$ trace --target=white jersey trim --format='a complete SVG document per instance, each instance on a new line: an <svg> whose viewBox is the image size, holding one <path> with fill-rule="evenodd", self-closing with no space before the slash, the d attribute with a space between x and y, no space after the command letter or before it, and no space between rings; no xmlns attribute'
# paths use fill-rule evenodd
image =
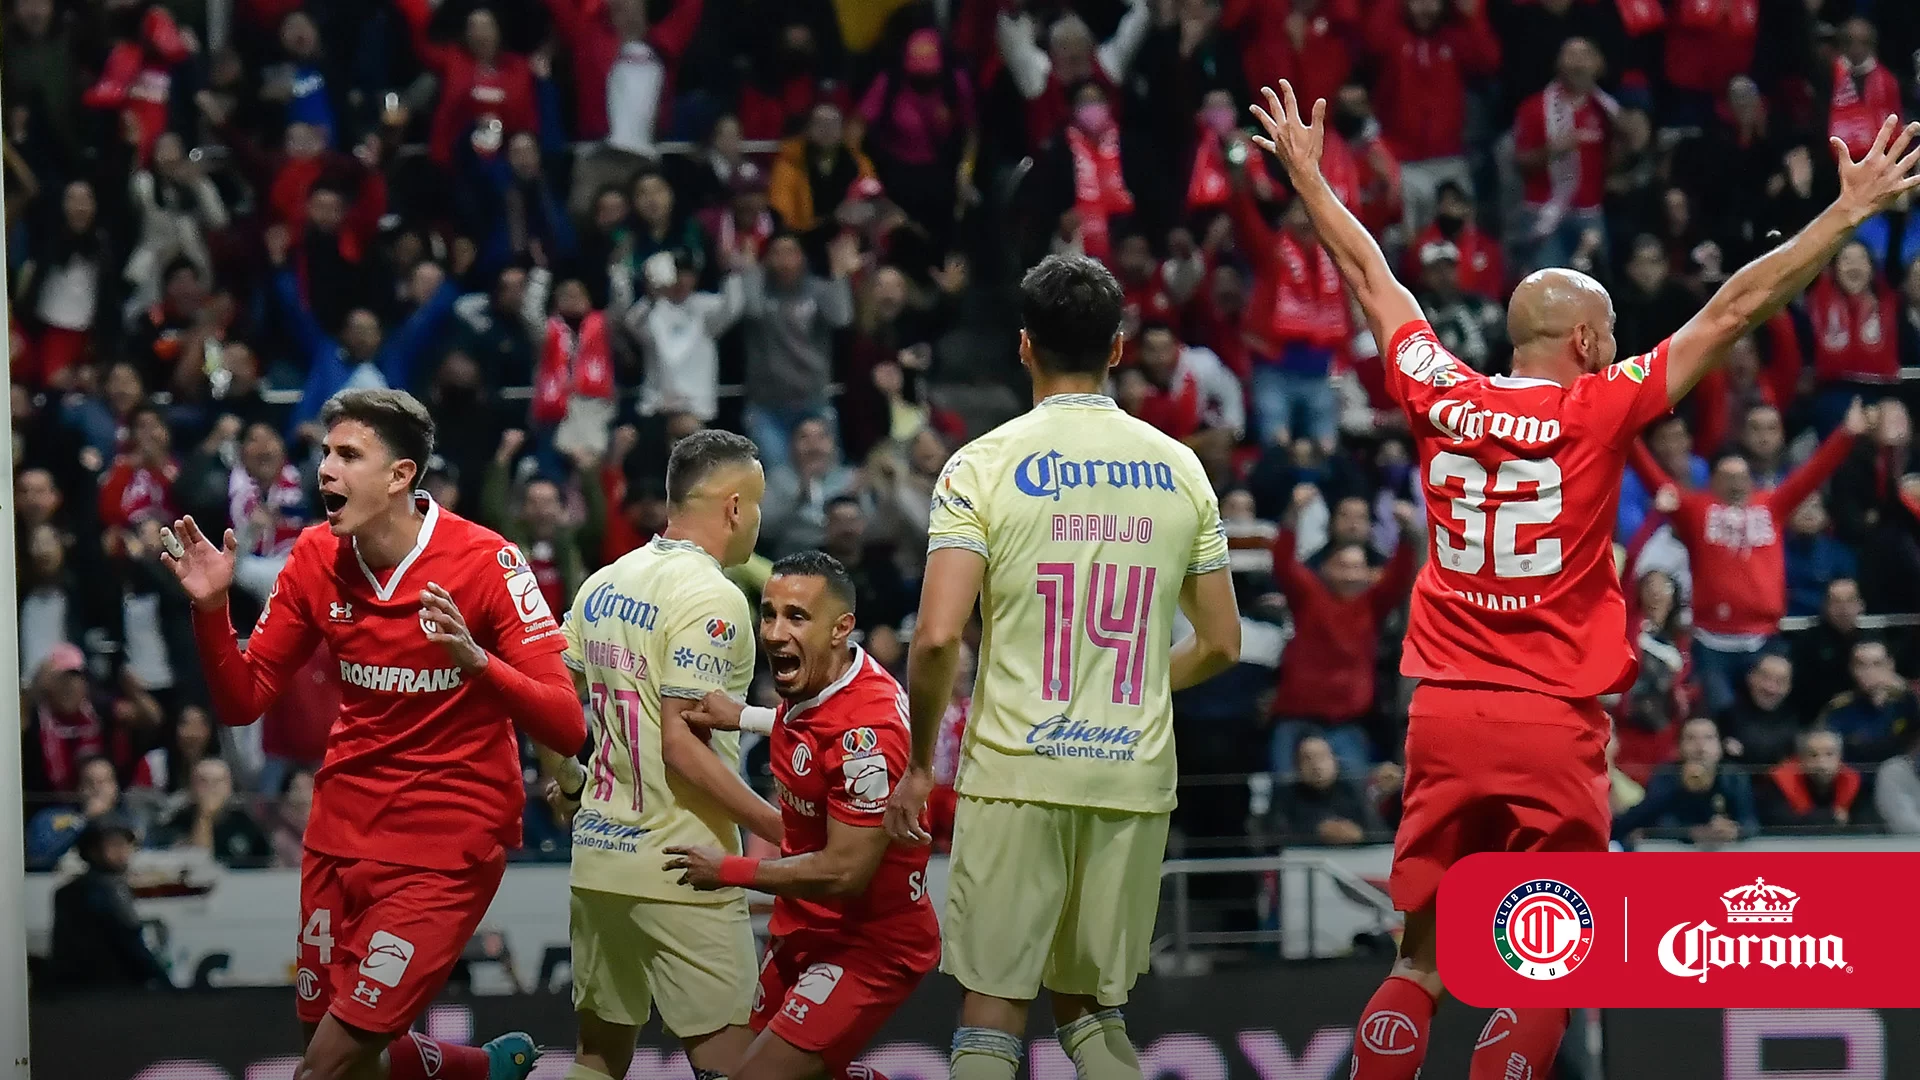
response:
<svg viewBox="0 0 1920 1080"><path fill-rule="evenodd" d="M383 586L360 552L357 535L353 540L353 549L358 563L378 599L384 602L392 599L405 573L425 550L431 539L438 518L439 508L429 494L423 490L414 492L416 503L423 499L427 506L422 525L413 548L398 564L387 583Z"/></svg>
<svg viewBox="0 0 1920 1080"><path fill-rule="evenodd" d="M987 558L990 554L985 544L972 538L953 536L936 536L929 539L928 547L929 553L936 550L955 548L968 550Z"/></svg>
<svg viewBox="0 0 1920 1080"><path fill-rule="evenodd" d="M788 721L798 714L812 710L822 705L832 697L852 683L864 670L868 662L868 655L857 645L850 645L854 659L845 673L817 694L788 708L782 719Z"/></svg>
<svg viewBox="0 0 1920 1080"><path fill-rule="evenodd" d="M1496 387L1502 389L1521 389L1539 387L1549 387L1565 389L1561 384L1548 379L1529 377L1520 377L1508 375L1496 375L1489 378L1489 382Z"/></svg>

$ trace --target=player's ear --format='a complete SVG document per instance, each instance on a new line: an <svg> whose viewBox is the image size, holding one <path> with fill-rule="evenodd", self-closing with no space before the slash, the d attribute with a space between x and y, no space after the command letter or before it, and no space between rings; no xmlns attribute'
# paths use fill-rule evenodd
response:
<svg viewBox="0 0 1920 1080"><path fill-rule="evenodd" d="M856 620L854 613L850 611L844 611L836 618L833 632L832 641L835 648L843 648L855 630Z"/></svg>
<svg viewBox="0 0 1920 1080"><path fill-rule="evenodd" d="M392 475L389 485L390 495L410 491L418 474L418 464L409 458L400 458L394 462Z"/></svg>
<svg viewBox="0 0 1920 1080"><path fill-rule="evenodd" d="M1034 368L1031 342L1026 331L1022 329L1019 333L1018 353L1021 364L1031 372Z"/></svg>

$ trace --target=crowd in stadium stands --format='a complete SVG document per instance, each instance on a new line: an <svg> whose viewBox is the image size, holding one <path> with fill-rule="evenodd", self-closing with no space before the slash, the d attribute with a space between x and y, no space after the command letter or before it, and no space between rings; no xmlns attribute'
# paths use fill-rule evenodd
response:
<svg viewBox="0 0 1920 1080"><path fill-rule="evenodd" d="M1192 445L1220 488L1245 619L1269 628L1237 669L1178 697L1185 844L1348 844L1378 840L1397 820L1406 687L1394 672L1408 588L1427 547L1419 478L1373 342L1280 174L1243 134L1254 90L1283 77L1328 104L1324 170L1396 261L1449 349L1488 373L1508 364L1503 300L1518 277L1545 264L1581 267L1613 290L1622 355L1654 347L1734 269L1804 223L1837 187L1827 136L1861 150L1885 113L1920 113L1920 5L1889 0L437 0L5 0L4 145L24 746L31 864L113 860L118 837L243 865L293 865L337 696L325 654L258 726L224 731L211 723L182 593L157 558L159 525L184 512L240 536L236 625L250 626L313 503L319 404L345 386L396 385L422 397L440 427L425 489L520 543L557 611L588 573L662 529L667 448L704 424L748 433L767 463L763 556L823 546L853 570L865 646L896 671L911 633L933 482L955 446L1025 407L1011 285L1040 256L1075 251L1106 261L1126 288L1128 345L1113 391L1126 410ZM1619 503L1618 554L1643 665L1612 705L1619 840L1666 835L1717 844L1776 828L1920 830L1920 657L1902 632L1864 632L1863 615L1920 612L1920 474L1902 370L1920 367L1920 211L1869 222L1818 281L1647 435ZM567 832L531 799L526 858L566 858ZM941 737L947 762L966 718L963 692ZM765 561L737 572L752 592Z"/></svg>

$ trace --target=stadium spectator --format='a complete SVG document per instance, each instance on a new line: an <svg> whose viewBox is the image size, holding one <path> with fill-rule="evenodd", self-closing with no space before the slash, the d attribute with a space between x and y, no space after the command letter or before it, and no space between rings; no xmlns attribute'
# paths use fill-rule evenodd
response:
<svg viewBox="0 0 1920 1080"><path fill-rule="evenodd" d="M138 841L131 823L110 814L88 824L75 844L87 866L87 871L54 891L50 981L66 989L170 989L166 968L145 941L126 875Z"/></svg>
<svg viewBox="0 0 1920 1080"><path fill-rule="evenodd" d="M1707 493L1681 492L1677 509L1669 517L1676 536L1687 549L1694 579L1694 665L1702 686L1706 708L1715 714L1732 703L1734 684L1743 676L1760 649L1776 635L1779 621L1786 611L1786 574L1782 528L1786 518L1844 462L1858 436L1866 434L1870 418L1856 398L1841 429L1831 434L1814 455L1773 490L1757 494L1747 459L1737 454L1723 455L1715 465ZM1656 490L1673 483L1642 443L1635 442L1629 461L1646 486Z"/></svg>
<svg viewBox="0 0 1920 1080"><path fill-rule="evenodd" d="M1402 0L1373 5L1364 33L1366 52L1378 69L1373 94L1383 132L1399 153L1407 227L1417 234L1433 216L1438 185L1449 180L1470 191L1473 186L1465 146L1468 80L1495 73L1502 53L1479 0Z"/></svg>
<svg viewBox="0 0 1920 1080"><path fill-rule="evenodd" d="M844 235L829 245L830 278L824 279L811 275L798 236L786 232L769 241L759 270L746 273L746 407L743 422L770 474L788 463L789 446L802 422L815 418L829 426L828 442L835 413L827 395L833 369L833 332L851 324L853 316L850 278L861 262L856 242Z"/></svg>
<svg viewBox="0 0 1920 1080"><path fill-rule="evenodd" d="M74 366L88 361L113 359L121 336L120 263L114 243L99 219L99 205L94 186L83 179L66 184L59 208L29 230L27 256L13 288L26 307L30 325L39 327L33 346L34 370L25 374L31 385L64 388L71 384Z"/></svg>
<svg viewBox="0 0 1920 1080"><path fill-rule="evenodd" d="M1293 763L1290 780L1277 790L1264 827L1268 835L1282 844L1345 846L1362 843L1382 829L1376 810L1359 786L1365 782L1364 773L1354 778L1343 776L1333 748L1319 735L1308 735L1297 741Z"/></svg>
<svg viewBox="0 0 1920 1080"><path fill-rule="evenodd" d="M735 14L743 26L752 26L757 18L773 22L776 33L752 35L762 38L760 48L750 51L750 75L740 86L738 112L745 137L756 140L780 139L792 134L823 103L843 112L849 106L848 95L833 64L841 41L832 19L809 18L802 6L777 2L764 5L765 10ZM830 12L826 4L811 5L815 16Z"/></svg>
<svg viewBox="0 0 1920 1080"><path fill-rule="evenodd" d="M607 146L631 154L652 156L655 152L655 134L670 113L675 74L704 12L704 0L679 0L658 23L649 23L647 4L626 0L546 0L560 42L571 59L576 99L572 133L581 140L605 139Z"/></svg>
<svg viewBox="0 0 1920 1080"><path fill-rule="evenodd" d="M1875 808L1888 831L1894 834L1912 836L1920 835L1920 727L1908 733L1907 743L1903 751L1882 763L1875 778Z"/></svg>
<svg viewBox="0 0 1920 1080"><path fill-rule="evenodd" d="M709 258L705 234L695 217L677 202L674 190L665 175L657 170L645 169L638 174L631 185L634 219L626 233L627 271L636 277L641 277L646 262L656 254L666 252L691 265L697 279L705 269Z"/></svg>
<svg viewBox="0 0 1920 1080"><path fill-rule="evenodd" d="M63 642L53 647L29 684L24 725L23 783L27 792L60 793L76 791L80 780L79 763L86 758L104 755L113 761L118 775L132 776L140 752L154 741L163 716L157 703L130 679L122 678L123 695L115 696L94 685L87 672L85 656L78 646Z"/></svg>
<svg viewBox="0 0 1920 1080"><path fill-rule="evenodd" d="M1355 60L1353 44L1360 6L1344 0L1296 0L1290 5L1267 4L1254 0L1223 0L1220 25L1241 42L1241 64L1249 89L1275 85L1283 78L1290 79L1303 103L1323 98L1332 103L1352 73Z"/></svg>
<svg viewBox="0 0 1920 1080"><path fill-rule="evenodd" d="M1678 763L1661 767L1648 782L1644 800L1614 820L1613 838L1629 845L1650 832L1686 839L1703 847L1723 846L1752 835L1759 828L1752 787L1746 775L1723 766L1720 734L1712 720L1702 717L1687 721L1681 731Z"/></svg>
<svg viewBox="0 0 1920 1080"><path fill-rule="evenodd" d="M236 798L232 773L226 761L214 756L198 761L192 772L187 802L157 826L149 842L157 848L200 849L221 863L243 866L265 865L273 851L265 833Z"/></svg>
<svg viewBox="0 0 1920 1080"><path fill-rule="evenodd" d="M1902 367L1920 367L1920 253L1906 262L1901 297L1899 341Z"/></svg>
<svg viewBox="0 0 1920 1080"><path fill-rule="evenodd" d="M540 117L532 69L526 57L503 50L498 16L486 8L473 9L466 18L461 45L450 45L431 40L428 28L432 13L427 0L395 0L411 31L414 53L440 78L440 87L429 140L431 157L444 168L453 161L455 141L473 137L476 148L490 153L499 149L501 134L540 130Z"/></svg>
<svg viewBox="0 0 1920 1080"><path fill-rule="evenodd" d="M1646 782L1653 767L1672 760L1681 725L1692 712L1692 701L1687 688L1691 669L1690 641L1673 578L1657 569L1639 574L1631 608L1638 615L1634 640L1639 666L1635 684L1626 691L1618 708L1615 741L1620 743L1617 760L1622 771L1637 781Z"/></svg>
<svg viewBox="0 0 1920 1080"><path fill-rule="evenodd" d="M133 174L130 196L140 222L141 237L124 267L124 278L132 288L126 302L129 312L143 311L158 302L164 281L172 277L177 259L204 275L210 275L213 268L205 236L226 228L230 220L221 194L199 163L188 158L181 137L169 131L156 140L151 167Z"/></svg>
<svg viewBox="0 0 1920 1080"><path fill-rule="evenodd" d="M512 471L526 436L515 428L504 433L491 465L481 502L482 519L496 522L502 535L517 546L528 562L551 611L570 609L575 593L586 578L592 560L597 560L606 517L605 489L597 482L600 458L583 449L574 457L584 515L577 524L570 519L566 492L556 477L536 474L525 482L517 501L511 500Z"/></svg>
<svg viewBox="0 0 1920 1080"><path fill-rule="evenodd" d="M1706 460L1694 453L1686 420L1676 414L1668 414L1649 426L1643 434L1643 440L1664 474L1681 487L1691 490L1704 489L1708 484L1710 470ZM1649 489L1635 470L1628 470L1623 481L1620 501L1618 537L1625 540L1639 534L1652 507L1654 489Z"/></svg>
<svg viewBox="0 0 1920 1080"><path fill-rule="evenodd" d="M1635 238L1626 267L1625 281L1616 294L1618 349L1623 356L1646 353L1681 327L1700 306L1700 301L1682 283L1671 276L1669 257L1664 244L1655 236L1643 234Z"/></svg>
<svg viewBox="0 0 1920 1080"><path fill-rule="evenodd" d="M1820 715L1819 723L1844 739L1845 758L1850 762L1876 765L1894 754L1920 722L1920 703L1909 683L1901 676L1884 641L1863 638L1854 644L1848 663L1853 686L1834 697Z"/></svg>
<svg viewBox="0 0 1920 1080"><path fill-rule="evenodd" d="M751 257L733 253L722 257L728 269L719 292L696 292L699 269L687 255L663 251L651 255L640 267L645 294L621 315L622 342L630 342L639 353L643 387L638 410L647 417L669 410L689 412L705 424L717 416L720 369L719 340L737 322L745 310L746 294L742 271L751 272Z"/></svg>
<svg viewBox="0 0 1920 1080"><path fill-rule="evenodd" d="M1856 158L1870 149L1882 121L1890 114L1904 118L1902 90L1896 77L1880 63L1876 55L1879 44L1878 30L1870 19L1856 14L1840 27L1841 54L1834 59L1831 75L1832 92L1828 105L1828 135L1842 141Z"/></svg>
<svg viewBox="0 0 1920 1080"><path fill-rule="evenodd" d="M1814 329L1814 373L1818 382L1814 402L1816 422L1823 432L1837 425L1851 397L1867 394L1877 398L1885 393L1886 385L1897 380L1899 371L1897 300L1894 291L1880 277L1867 246L1857 241L1845 245L1834 258L1829 272L1818 278L1807 293L1807 310Z"/></svg>
<svg viewBox="0 0 1920 1080"><path fill-rule="evenodd" d="M1310 736L1322 738L1337 757L1341 774L1354 778L1366 777L1376 753L1365 728L1375 706L1375 671L1379 664L1381 628L1388 614L1404 603L1412 584L1420 527L1409 502L1395 506L1394 519L1405 538L1376 581L1370 569L1364 545L1343 538L1330 545L1315 574L1297 560L1297 534L1288 526L1278 531L1273 544L1273 574L1293 618L1294 635L1281 657L1273 704L1274 725L1269 756L1274 774L1285 777L1299 741Z"/></svg>
<svg viewBox="0 0 1920 1080"><path fill-rule="evenodd" d="M1793 684L1792 661L1777 651L1769 650L1761 655L1747 672L1733 703L1713 717L1723 735L1725 756L1738 764L1766 766L1785 760L1794 750L1795 740L1806 727L1805 718L1791 707L1789 700Z"/></svg>
<svg viewBox="0 0 1920 1080"><path fill-rule="evenodd" d="M541 143L532 133L519 132L507 137L504 154L478 155L467 145L457 151L463 162L453 196L464 231L479 240L478 265L482 272L492 272L516 260L562 264L575 258L577 247L576 230L564 210L564 194L556 189L543 167Z"/></svg>
<svg viewBox="0 0 1920 1080"><path fill-rule="evenodd" d="M1801 716L1816 716L1833 698L1851 685L1852 679L1849 668L1854 647L1862 639L1859 624L1864 608L1858 582L1842 577L1828 584L1817 624L1793 638L1792 658L1795 676L1792 700L1794 711Z"/></svg>
<svg viewBox="0 0 1920 1080"><path fill-rule="evenodd" d="M907 36L900 56L871 82L858 110L864 128L863 143L886 190L909 218L929 228L936 252L945 252L959 208L979 197L970 178L978 150L979 128L972 84L964 72L949 62L938 30L922 27Z"/></svg>
<svg viewBox="0 0 1920 1080"><path fill-rule="evenodd" d="M1857 579L1859 563L1852 550L1833 536L1824 498L1816 491L1801 502L1789 519L1785 546L1789 616L1813 616L1819 614L1831 584L1840 579Z"/></svg>
<svg viewBox="0 0 1920 1080"><path fill-rule="evenodd" d="M868 517L859 499L851 495L841 495L831 499L826 508L822 549L840 561L855 585L856 599L856 629L869 636L883 628L896 631L913 608L912 600L894 562L892 544L870 542Z"/></svg>
<svg viewBox="0 0 1920 1080"><path fill-rule="evenodd" d="M1817 728L1804 732L1798 737L1795 756L1769 770L1757 794L1761 824L1769 828L1830 828L1872 822L1872 804L1860 799L1865 789L1862 776L1856 768L1842 763L1841 740L1835 732Z"/></svg>
<svg viewBox="0 0 1920 1080"><path fill-rule="evenodd" d="M1870 439L1861 440L1853 455L1834 477L1829 504L1838 537L1852 548L1861 562L1859 597L1869 598L1874 612L1920 610L1920 561L1914 554L1912 538L1915 518L1903 496L1909 474L1920 470L1920 460L1913 455L1911 415L1898 397L1881 401Z"/></svg>
<svg viewBox="0 0 1920 1080"><path fill-rule="evenodd" d="M1091 84L1100 88L1106 101L1113 101L1152 25L1149 0L1128 0L1128 10L1109 39L1097 45L1088 24L1072 12L1058 18L1046 30L1046 49L1038 43L1038 26L1032 14L1023 10L1001 10L996 19L995 34L1000 57L1016 90L1025 101L1026 151L1036 150L1065 126L1075 107L1069 96L1078 87Z"/></svg>
<svg viewBox="0 0 1920 1080"><path fill-rule="evenodd" d="M1482 230L1476 219L1477 210L1466 188L1448 180L1437 187L1434 219L1408 245L1402 272L1407 281L1420 281L1423 276L1421 258L1429 245L1442 242L1452 244L1458 253L1457 272L1460 287L1467 292L1490 298L1503 297L1508 290L1503 253L1499 241Z"/></svg>
<svg viewBox="0 0 1920 1080"><path fill-rule="evenodd" d="M1621 106L1596 85L1605 60L1591 41L1575 37L1560 44L1554 80L1519 105L1514 128L1514 157L1525 184L1525 266L1530 269L1568 264L1586 232L1605 229L1604 211L1611 131ZM1645 350L1623 336L1619 347L1627 355Z"/></svg>
<svg viewBox="0 0 1920 1080"><path fill-rule="evenodd" d="M768 466L761 532L762 548L775 558L799 551L820 547L824 540L828 503L855 490L861 478L839 459L830 431L825 420L815 417L802 420L793 429L790 452L783 456L783 464Z"/></svg>
<svg viewBox="0 0 1920 1080"><path fill-rule="evenodd" d="M961 294L967 289L970 271L965 259L951 255L943 266L933 272L936 287L930 299L922 297L899 267L883 265L864 277L858 291L852 339L845 354L846 385L840 399L842 445L850 458L862 459L881 441L907 442L921 428L936 420L926 390L936 364L934 343L956 323ZM949 418L941 418L943 426L951 426Z"/></svg>
<svg viewBox="0 0 1920 1080"><path fill-rule="evenodd" d="M1784 422L1778 410L1769 404L1757 404L1745 411L1738 433L1737 449L1746 460L1756 488L1763 491L1777 487L1788 475Z"/></svg>
<svg viewBox="0 0 1920 1080"><path fill-rule="evenodd" d="M55 526L43 523L20 531L26 556L20 571L18 618L22 679L28 682L58 646L84 640L94 605L98 603L101 581L83 582L68 562L68 549Z"/></svg>
<svg viewBox="0 0 1920 1080"><path fill-rule="evenodd" d="M290 771L285 779L279 802L273 809L271 841L275 866L286 868L300 867L304 852L304 834L314 795L314 771L300 766Z"/></svg>
<svg viewBox="0 0 1920 1080"><path fill-rule="evenodd" d="M1239 380L1210 349L1183 344L1166 324L1147 324L1141 331L1138 369L1146 384L1145 398L1135 415L1193 448L1213 476L1227 477L1231 450L1245 432L1245 393Z"/></svg>
<svg viewBox="0 0 1920 1080"><path fill-rule="evenodd" d="M136 771L135 786L148 786L176 795L190 791L195 772L202 761L219 757L221 752L211 718L202 706L190 705L181 709L168 742L145 756L142 769Z"/></svg>
<svg viewBox="0 0 1920 1080"><path fill-rule="evenodd" d="M1507 339L1505 311L1490 297L1463 289L1462 254L1456 244L1442 239L1425 243L1418 252L1420 267L1416 297L1441 343L1454 355L1481 373L1505 372L1510 360L1510 345Z"/></svg>
<svg viewBox="0 0 1920 1080"><path fill-rule="evenodd" d="M875 536L887 538L894 546L902 578L918 587L925 564L927 535L934 486L953 449L941 433L931 428L921 428L907 440L903 454L897 455L891 447L880 447L870 456L866 478L867 498L872 507Z"/></svg>
<svg viewBox="0 0 1920 1080"><path fill-rule="evenodd" d="M1664 76L1673 91L1672 99L1663 108L1663 123L1669 126L1701 125L1711 114L1714 101L1732 78L1747 72L1753 62L1760 19L1761 0L1685 0L1675 8L1664 39ZM1657 12L1651 22L1657 26L1661 21Z"/></svg>
<svg viewBox="0 0 1920 1080"><path fill-rule="evenodd" d="M78 784L72 800L34 812L27 824L25 859L29 870L50 870L70 850L89 825L111 814L125 816L119 782L113 763L105 757L93 756L78 763Z"/></svg>
<svg viewBox="0 0 1920 1080"><path fill-rule="evenodd" d="M769 183L769 203L788 227L804 235L832 228L836 211L848 198L864 197L860 181L876 181L872 161L847 141L843 111L834 104L824 102L812 106L805 132L784 140L772 164Z"/></svg>

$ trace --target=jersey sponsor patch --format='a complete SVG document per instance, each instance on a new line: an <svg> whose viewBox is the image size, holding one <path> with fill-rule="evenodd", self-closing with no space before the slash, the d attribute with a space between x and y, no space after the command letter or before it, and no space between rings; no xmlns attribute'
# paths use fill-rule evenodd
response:
<svg viewBox="0 0 1920 1080"><path fill-rule="evenodd" d="M1396 364L1403 374L1416 381L1444 389L1459 383L1462 378L1455 361L1430 334L1421 333L1411 336L1401 343L1395 357Z"/></svg>
<svg viewBox="0 0 1920 1080"><path fill-rule="evenodd" d="M415 944L383 930L374 932L369 940L366 955L359 967L359 973L366 978L388 987L396 987L405 975L415 951Z"/></svg>
<svg viewBox="0 0 1920 1080"><path fill-rule="evenodd" d="M850 756L844 759L842 765L845 787L856 809L874 811L883 809L890 794L890 774L885 757L877 752L859 756Z"/></svg>
<svg viewBox="0 0 1920 1080"><path fill-rule="evenodd" d="M553 623L552 615L536 576L530 569L509 574L506 578L507 589L513 601L516 613L525 626L535 626Z"/></svg>
<svg viewBox="0 0 1920 1080"><path fill-rule="evenodd" d="M503 571L510 575L530 569L528 562L516 545L507 544L497 552L496 559Z"/></svg>

